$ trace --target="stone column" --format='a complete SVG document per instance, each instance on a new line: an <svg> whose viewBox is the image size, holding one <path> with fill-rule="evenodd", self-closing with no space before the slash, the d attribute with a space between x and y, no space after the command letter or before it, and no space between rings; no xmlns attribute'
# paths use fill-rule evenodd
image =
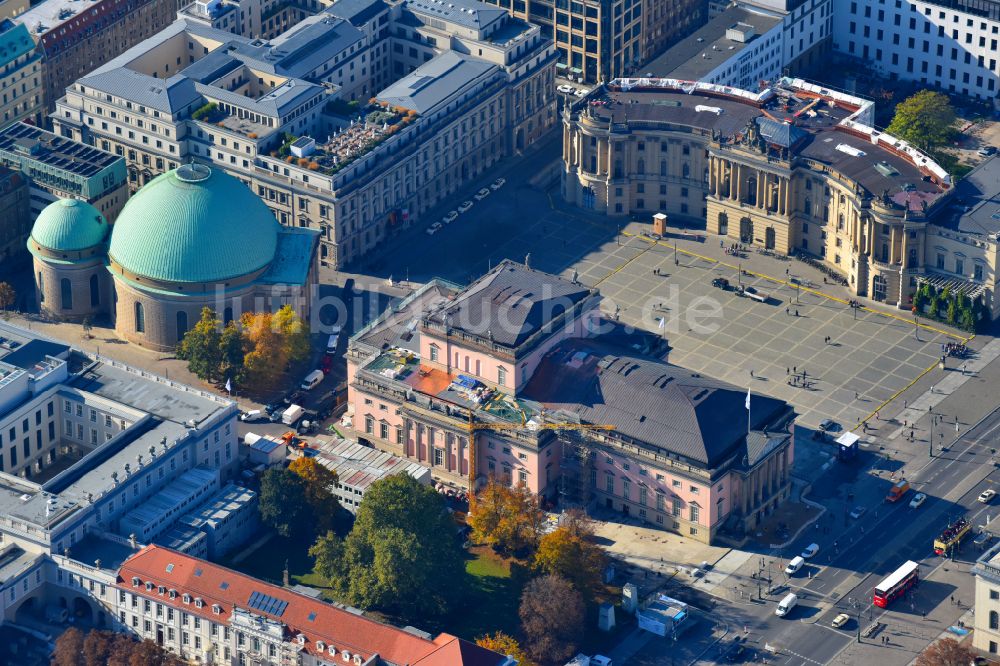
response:
<svg viewBox="0 0 1000 666"><path fill-rule="evenodd" d="M790 176L783 179L785 189L784 206L784 214L788 215L790 208L790 191L791 187Z"/></svg>
<svg viewBox="0 0 1000 666"><path fill-rule="evenodd" d="M756 204L757 208L760 209L766 208L765 196L766 190L766 183L768 178L768 174L762 170L758 170L757 181Z"/></svg>
<svg viewBox="0 0 1000 666"><path fill-rule="evenodd" d="M909 234L904 224L901 230L902 235L901 240L901 250L900 248L901 263L905 269L909 267L907 263L908 259L908 236Z"/></svg>

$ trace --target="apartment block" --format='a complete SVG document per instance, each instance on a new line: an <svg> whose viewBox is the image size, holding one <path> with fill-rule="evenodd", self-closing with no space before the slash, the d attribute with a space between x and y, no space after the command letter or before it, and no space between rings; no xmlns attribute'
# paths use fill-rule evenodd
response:
<svg viewBox="0 0 1000 666"><path fill-rule="evenodd" d="M370 256L383 241L472 180L504 156L525 148L555 124L554 84L555 50L536 27L476 0L408 0L391 6L379 0L341 0L272 39L253 39L183 19L69 86L51 118L57 133L125 157L133 189L165 171L191 160L214 164L243 181L268 204L281 224L314 228L321 233L320 261L334 267Z"/></svg>

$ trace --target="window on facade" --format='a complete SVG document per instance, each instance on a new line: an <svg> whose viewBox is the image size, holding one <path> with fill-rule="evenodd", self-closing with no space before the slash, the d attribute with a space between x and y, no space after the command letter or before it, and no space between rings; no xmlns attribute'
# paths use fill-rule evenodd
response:
<svg viewBox="0 0 1000 666"><path fill-rule="evenodd" d="M61 307L64 309L69 310L73 308L72 288L70 280L64 277L60 282Z"/></svg>
<svg viewBox="0 0 1000 666"><path fill-rule="evenodd" d="M135 302L135 329L137 333L144 333L145 328L144 315L144 309L141 302Z"/></svg>
<svg viewBox="0 0 1000 666"><path fill-rule="evenodd" d="M992 630L996 630L1000 629L1000 614L994 610L989 611L989 628Z"/></svg>
<svg viewBox="0 0 1000 666"><path fill-rule="evenodd" d="M370 416L365 416L365 432L368 434L374 434L374 419Z"/></svg>
<svg viewBox="0 0 1000 666"><path fill-rule="evenodd" d="M497 370L498 374L498 384L502 385L506 385L507 375L507 369L502 366L498 366Z"/></svg>
<svg viewBox="0 0 1000 666"><path fill-rule="evenodd" d="M89 280L90 298L90 303L92 307L96 307L100 305L99 280L98 275L92 275Z"/></svg>
<svg viewBox="0 0 1000 666"><path fill-rule="evenodd" d="M186 311L178 311L176 315L177 335L178 342L182 340L188 330L188 319Z"/></svg>
<svg viewBox="0 0 1000 666"><path fill-rule="evenodd" d="M689 506L690 518L689 516L690 522L699 522L700 512L700 507L693 505Z"/></svg>
<svg viewBox="0 0 1000 666"><path fill-rule="evenodd" d="M435 345L430 345L430 360L436 362L439 358L439 348Z"/></svg>

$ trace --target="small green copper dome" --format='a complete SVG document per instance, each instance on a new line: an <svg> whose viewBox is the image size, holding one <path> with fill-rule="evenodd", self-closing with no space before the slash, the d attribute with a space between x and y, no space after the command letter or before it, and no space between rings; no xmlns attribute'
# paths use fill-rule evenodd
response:
<svg viewBox="0 0 1000 666"><path fill-rule="evenodd" d="M276 253L279 225L270 209L240 181L220 170L197 164L189 164L161 175L141 188L126 204L116 221L111 238L109 257L128 272L161 281L191 283L196 282L215 283L250 274L269 265Z"/></svg>
<svg viewBox="0 0 1000 666"><path fill-rule="evenodd" d="M74 199L61 199L46 206L36 219L31 232L31 238L39 245L55 252L68 252L84 250L102 244L106 238L110 227L103 215L88 202Z"/></svg>

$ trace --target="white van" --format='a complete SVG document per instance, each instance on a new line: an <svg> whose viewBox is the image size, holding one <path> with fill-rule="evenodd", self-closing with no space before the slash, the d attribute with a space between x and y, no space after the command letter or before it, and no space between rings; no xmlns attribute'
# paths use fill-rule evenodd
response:
<svg viewBox="0 0 1000 666"><path fill-rule="evenodd" d="M321 383L325 376L322 370L317 369L308 374L302 382L300 386L301 390L308 391L313 389Z"/></svg>
<svg viewBox="0 0 1000 666"><path fill-rule="evenodd" d="M787 616L792 609L797 605L797 597L794 593L790 593L782 599L782 600L778 605L775 611L775 615L782 617Z"/></svg>
<svg viewBox="0 0 1000 666"><path fill-rule="evenodd" d="M785 573L789 575L793 575L801 569L805 562L804 558L801 556L797 556L791 560L785 569Z"/></svg>
<svg viewBox="0 0 1000 666"><path fill-rule="evenodd" d="M341 326L335 326L331 329L331 333L328 338L326 353L329 354L335 354L339 343L339 337L341 330Z"/></svg>

